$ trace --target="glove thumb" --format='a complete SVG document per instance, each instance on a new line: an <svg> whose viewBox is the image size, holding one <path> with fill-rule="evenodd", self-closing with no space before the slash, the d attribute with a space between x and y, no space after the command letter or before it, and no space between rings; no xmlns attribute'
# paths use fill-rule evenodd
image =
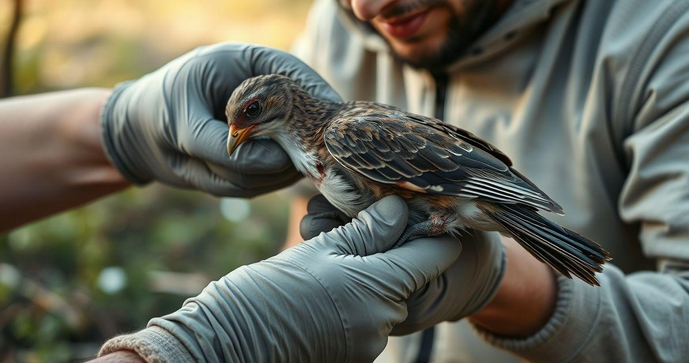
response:
<svg viewBox="0 0 689 363"><path fill-rule="evenodd" d="M303 239L307 240L315 237L322 232L328 232L335 228L343 225L352 221L352 218L350 218L327 201L327 200L322 194L318 194L309 200L307 207L308 214L303 217L300 223L300 233Z"/></svg>
<svg viewBox="0 0 689 363"><path fill-rule="evenodd" d="M352 222L321 236L328 240L326 245L333 246L338 250L345 254L361 256L366 256L389 250L399 238L405 229L408 221L408 208L406 204L399 196L388 196L373 204L366 209L360 212Z"/></svg>

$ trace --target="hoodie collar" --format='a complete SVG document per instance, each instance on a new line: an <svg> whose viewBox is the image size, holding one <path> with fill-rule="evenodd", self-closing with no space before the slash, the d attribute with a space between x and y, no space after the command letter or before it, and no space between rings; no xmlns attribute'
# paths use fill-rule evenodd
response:
<svg viewBox="0 0 689 363"><path fill-rule="evenodd" d="M504 48L510 39L514 38L520 30L524 29L548 20L551 16L554 8L559 5L574 0L515 0L495 24L490 28L471 45L466 53L453 64L449 66L448 70L456 69L461 64L478 60L488 54L494 54ZM339 17L342 24L355 36L362 40L366 49L375 52L391 52L389 45L368 23L360 20L354 16L353 12L339 6Z"/></svg>

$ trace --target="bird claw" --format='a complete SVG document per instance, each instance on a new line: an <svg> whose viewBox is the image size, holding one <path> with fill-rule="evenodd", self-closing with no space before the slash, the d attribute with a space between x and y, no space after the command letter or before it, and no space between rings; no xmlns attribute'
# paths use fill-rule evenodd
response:
<svg viewBox="0 0 689 363"><path fill-rule="evenodd" d="M393 248L396 248L411 240L423 237L427 237L436 236L444 233L447 231L447 227L450 221L455 219L455 217L451 215L447 215L433 214L428 220L407 227L402 235L395 244Z"/></svg>

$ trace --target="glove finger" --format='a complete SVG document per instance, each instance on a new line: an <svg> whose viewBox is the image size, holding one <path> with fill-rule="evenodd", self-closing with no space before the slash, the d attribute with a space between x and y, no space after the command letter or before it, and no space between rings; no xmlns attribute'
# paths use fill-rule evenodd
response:
<svg viewBox="0 0 689 363"><path fill-rule="evenodd" d="M404 335L423 330L444 321L456 321L459 317L456 316L456 312L460 310L466 299L467 292L463 291L464 285L453 286L452 283L456 280L462 281L473 276L467 276L461 275L464 271L463 267L464 245L462 244L461 258L459 258L441 275L410 295L406 301L408 314L406 319L401 323L397 324L392 330L391 335Z"/></svg>
<svg viewBox="0 0 689 363"><path fill-rule="evenodd" d="M447 291L448 284L447 283L448 277L445 273L431 281L420 289L411 294L409 298L405 301L408 313L406 319L393 327L391 334L396 336L405 335L424 330L428 328L444 321L451 320L448 316L448 312L454 307L447 298L452 293Z"/></svg>
<svg viewBox="0 0 689 363"><path fill-rule="evenodd" d="M457 258L461 252L461 244L454 238L447 235L438 237L417 239L406 243L402 246L374 256L370 256L359 263L380 263L382 267L377 273L380 283L378 287L382 293L387 293L389 298L399 301L408 299L410 295L441 275Z"/></svg>
<svg viewBox="0 0 689 363"><path fill-rule="evenodd" d="M308 92L313 96L322 99L341 103L342 99L323 78L306 64L294 56L286 52L272 48L257 46L253 46L250 50L250 56L253 76L268 74L280 74L288 77L296 81Z"/></svg>
<svg viewBox="0 0 689 363"><path fill-rule="evenodd" d="M208 193L219 196L232 196L243 195L242 189L232 183L221 178L217 175L211 172L209 168L200 160L183 156L180 156L179 160L171 167L176 176L190 186Z"/></svg>
<svg viewBox="0 0 689 363"><path fill-rule="evenodd" d="M317 236L322 232L328 232L335 228L350 222L353 220L333 206L322 194L318 194L310 199L307 205L307 210L308 214L301 219L300 226L300 235L306 240L310 239Z"/></svg>
<svg viewBox="0 0 689 363"><path fill-rule="evenodd" d="M211 171L203 161L183 156L179 162L172 166L173 171L182 182L173 183L177 186L185 188L194 188L217 196L228 197L233 197L250 198L282 188L294 183L302 176L298 174L296 178L290 180L286 180L281 183L267 187L261 187L248 189L244 188L224 179Z"/></svg>
<svg viewBox="0 0 689 363"><path fill-rule="evenodd" d="M395 327L392 334L403 335L425 329L437 323L444 321L456 321L464 317L474 314L490 301L501 280L504 266L504 254L500 236L496 233L489 233L477 231L472 231L462 236L461 243L461 255L442 275L411 295L406 301L408 308L408 315L406 320Z"/></svg>
<svg viewBox="0 0 689 363"><path fill-rule="evenodd" d="M283 172L283 171L292 170L296 171L288 155L277 143L272 140L266 139L253 139L245 142L234 152L230 158L235 171L247 174L258 175Z"/></svg>
<svg viewBox="0 0 689 363"><path fill-rule="evenodd" d="M300 221L300 233L303 239L306 240L313 238L324 232L328 232L347 223L348 222L342 222L339 218L339 211L332 211L315 214L308 214Z"/></svg>
<svg viewBox="0 0 689 363"><path fill-rule="evenodd" d="M278 183L267 186L261 187L242 188L242 194L236 196L238 197L247 198L251 198L288 187L294 184L300 180L303 176L298 173L291 178L286 179L282 180Z"/></svg>
<svg viewBox="0 0 689 363"><path fill-rule="evenodd" d="M231 171L214 163L206 162L210 170L222 178L246 189L269 188L277 189L283 186L288 181L288 185L299 180L303 177L296 169L292 168L282 171L269 174L248 174Z"/></svg>
<svg viewBox="0 0 689 363"><path fill-rule="evenodd" d="M392 247L404 231L408 220L408 209L406 203L400 198L396 196L388 196L375 203L366 209L360 212L352 222L323 235L323 243L331 248L335 248L342 254L361 256L366 256L385 251Z"/></svg>
<svg viewBox="0 0 689 363"><path fill-rule="evenodd" d="M205 122L197 122L194 130L184 143L184 148L190 156L221 166L235 173L258 175L272 175L294 169L289 157L278 144L271 140L263 139L248 140L241 145L230 157L227 153L227 142L229 127L225 123L212 119Z"/></svg>
<svg viewBox="0 0 689 363"><path fill-rule="evenodd" d="M307 205L307 212L310 214L317 214L329 212L339 212L340 216L339 219L341 219L347 223L352 220L334 206L321 194L317 194L310 199Z"/></svg>

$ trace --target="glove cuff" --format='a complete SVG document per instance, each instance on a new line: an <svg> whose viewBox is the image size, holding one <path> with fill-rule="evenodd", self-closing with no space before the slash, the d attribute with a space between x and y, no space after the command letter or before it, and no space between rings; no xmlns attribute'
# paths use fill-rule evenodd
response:
<svg viewBox="0 0 689 363"><path fill-rule="evenodd" d="M109 161L120 173L126 179L131 182L138 185L144 185L152 180L142 176L132 170L123 159L127 157L117 151L117 141L113 136L113 128L121 127L121 123L118 123L114 115L116 102L122 94L134 81L126 81L116 85L111 94L106 100L101 109L99 117L100 135L100 139L104 149L106 156Z"/></svg>

